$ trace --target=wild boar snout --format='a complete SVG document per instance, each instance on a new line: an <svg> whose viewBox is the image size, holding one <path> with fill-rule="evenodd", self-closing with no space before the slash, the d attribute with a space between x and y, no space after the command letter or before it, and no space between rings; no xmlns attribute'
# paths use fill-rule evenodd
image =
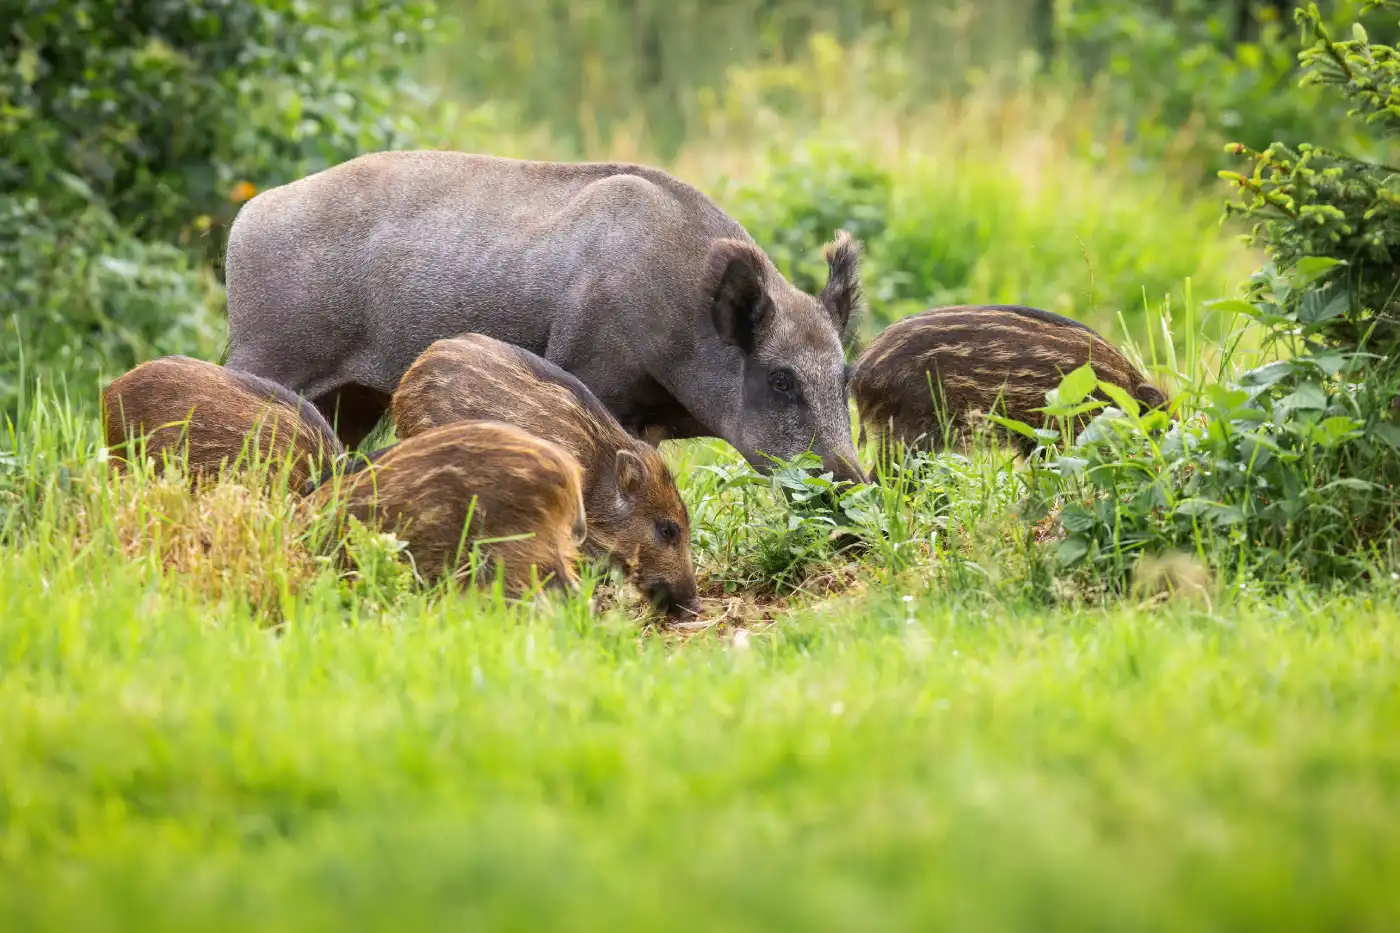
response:
<svg viewBox="0 0 1400 933"><path fill-rule="evenodd" d="M655 608L662 610L671 618L698 614L699 608L698 592L692 580L675 583L662 579L655 579L646 582L641 588L644 596Z"/></svg>
<svg viewBox="0 0 1400 933"><path fill-rule="evenodd" d="M854 485L860 485L871 481L869 476L861 466L855 451L824 457L823 465L825 470L832 473L834 481L843 482L848 482Z"/></svg>

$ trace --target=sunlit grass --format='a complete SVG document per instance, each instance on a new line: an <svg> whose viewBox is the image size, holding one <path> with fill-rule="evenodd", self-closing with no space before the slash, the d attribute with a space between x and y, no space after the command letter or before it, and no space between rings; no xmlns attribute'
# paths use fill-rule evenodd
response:
<svg viewBox="0 0 1400 933"><path fill-rule="evenodd" d="M0 571L0 927L7 929L392 929L447 920L509 928L842 929L1382 929L1399 905L1394 837L1400 826L1397 600L1390 589L1328 597L1303 588L1265 596L1248 580L1187 567L1194 589L1171 596L1172 566L1119 596L1056 572L1018 510L1029 474L1005 449L983 446L884 471L865 504L882 532L843 552L811 506L790 507L772 481L756 481L722 442L665 445L691 511L708 623L680 633L648 630L636 609L586 578L583 594L565 603L511 603L498 593L412 587L384 568L367 580L305 555L306 519L251 480L201 493L140 474L111 486L93 411L43 386L7 435ZM1182 390L1250 361L1202 342L1161 339L1143 349Z"/></svg>
<svg viewBox="0 0 1400 933"><path fill-rule="evenodd" d="M1169 554L1131 583L1057 571L1043 540L1049 530L1020 512L1033 474L1004 448L983 446L883 468L855 518L788 501L780 480L757 480L720 441L664 445L690 511L706 615L688 630L655 630L597 567L573 600L510 602L500 592L418 587L387 552L352 573L312 547L317 518L251 480L193 493L176 480L109 479L89 385L69 391L47 380L25 393L0 445L0 930L387 929L451 925L510 929L1385 930L1400 910L1399 601L1388 580L1363 593L1268 592L1236 566L1205 568L1198 554ZM706 104L707 133L664 164L716 196L797 274L840 217L789 238L794 223L830 209L841 156L871 165L890 182L866 272L874 325L932 302L1014 300L1072 314L1125 345L1172 394L1189 393L1261 363L1256 335L1211 310L1258 261L1214 226L1219 200L1095 133L1090 102L1030 94L875 107L863 52L813 44L812 61L738 74ZM537 158L561 155L544 136L504 136L488 114L459 114L422 143ZM618 134L588 155L653 161L641 134Z"/></svg>
<svg viewBox="0 0 1400 933"><path fill-rule="evenodd" d="M275 634L237 605L214 609L186 587L155 588L118 553L58 579L36 544L9 551L0 570L0 716L5 832L0 839L0 922L8 929L388 929L453 919L513 928L838 929L1382 929L1396 907L1400 697L1395 688L1400 636L1391 600L1228 599L1210 610L1153 603L1074 612L908 578L799 611L739 642L715 631L670 644L617 617L496 605L469 595L407 600L384 612L345 609L333 588L308 590Z"/></svg>

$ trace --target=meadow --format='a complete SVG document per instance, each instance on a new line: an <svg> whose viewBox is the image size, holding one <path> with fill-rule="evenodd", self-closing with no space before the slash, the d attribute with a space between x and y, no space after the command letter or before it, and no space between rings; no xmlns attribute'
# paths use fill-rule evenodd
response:
<svg viewBox="0 0 1400 933"><path fill-rule="evenodd" d="M1400 916L1400 561L1360 529L1342 545L1368 568L1363 586L1305 579L1298 551L1202 521L1177 536L1114 537L1071 565L1055 547L1067 534L1057 518L1089 488L1066 480L1052 509L1036 511L1051 459L1024 462L994 440L899 465L830 506L823 478L794 464L761 478L718 440L663 446L689 508L705 610L699 622L672 628L646 616L609 573L586 567L580 595L510 603L499 592L419 587L390 539L366 533L350 542L357 568L340 568L308 547L320 518L242 478L196 496L174 479L110 478L96 395L127 353L185 352L216 360L224 339L218 275L163 253L131 276L92 250L69 280L46 289L51 308L101 308L90 295L116 293L126 305L80 344L19 327L0 462L0 930L441 928L537 929L1390 930ZM1223 218L1224 186L1200 183L1200 164L1162 155L1123 127L1107 132L1102 90L989 83L912 105L885 92L904 67L886 48L814 31L780 61L730 66L710 93L688 98L681 143L661 145L623 121L603 134L566 99L567 127L506 122L495 107L449 98L414 143L543 158L583 155L658 163L710 193L805 288L821 281L820 244L844 226L866 243L864 341L897 317L940 303L1016 301L1083 319L1129 350L1181 403L1183 421L1221 410L1220 388L1279 353L1229 302L1267 258ZM142 317L157 298L185 308L168 333ZM450 69L451 56L423 63L429 77ZM1335 533L1318 519L1297 540ZM1168 152L1191 150L1190 122Z"/></svg>

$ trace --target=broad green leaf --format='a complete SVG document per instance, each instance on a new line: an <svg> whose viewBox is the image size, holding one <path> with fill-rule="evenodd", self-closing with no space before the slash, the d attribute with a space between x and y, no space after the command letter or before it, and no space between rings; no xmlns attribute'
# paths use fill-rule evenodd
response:
<svg viewBox="0 0 1400 933"><path fill-rule="evenodd" d="M1135 495L1131 501L1132 508L1140 513L1152 509L1166 507L1168 500L1167 492L1163 478L1159 479L1146 485Z"/></svg>
<svg viewBox="0 0 1400 933"><path fill-rule="evenodd" d="M1252 406L1237 409L1230 414L1231 421L1242 423L1261 423L1270 420L1270 414L1262 408Z"/></svg>
<svg viewBox="0 0 1400 933"><path fill-rule="evenodd" d="M1359 354L1353 354L1336 351L1330 351L1313 354L1304 359L1320 369L1329 376L1335 376L1350 364Z"/></svg>
<svg viewBox="0 0 1400 933"><path fill-rule="evenodd" d="M1075 448L1082 448L1092 445L1111 443L1117 436L1112 429L1101 424L1098 418L1087 424L1078 434L1075 439Z"/></svg>
<svg viewBox="0 0 1400 933"><path fill-rule="evenodd" d="M1269 386L1298 371L1298 365L1291 361L1276 361L1246 372L1239 378L1242 384L1254 386Z"/></svg>
<svg viewBox="0 0 1400 933"><path fill-rule="evenodd" d="M1265 466L1279 450L1277 442L1271 437L1261 432L1251 432L1241 437L1236 446L1242 463L1247 467L1259 468Z"/></svg>
<svg viewBox="0 0 1400 933"><path fill-rule="evenodd" d="M1396 449L1400 450L1400 426L1384 422L1372 426L1371 433L1378 438L1384 443Z"/></svg>
<svg viewBox="0 0 1400 933"><path fill-rule="evenodd" d="M1073 406L1079 404L1094 388L1098 380L1090 362L1086 363L1064 376L1055 390L1055 398L1053 404L1059 406Z"/></svg>
<svg viewBox="0 0 1400 933"><path fill-rule="evenodd" d="M1237 314L1254 317L1260 313L1260 309L1254 305L1242 299L1218 299L1202 303L1204 307L1223 313Z"/></svg>
<svg viewBox="0 0 1400 933"><path fill-rule="evenodd" d="M1207 513L1209 519L1218 526L1238 524L1244 520L1244 515L1240 507L1233 505L1213 504Z"/></svg>
<svg viewBox="0 0 1400 933"><path fill-rule="evenodd" d="M1278 401L1275 406L1276 411L1285 412L1290 412L1298 410L1321 410L1326 407L1327 399L1325 392L1318 384L1311 382L1306 382L1301 384L1291 393Z"/></svg>
<svg viewBox="0 0 1400 933"><path fill-rule="evenodd" d="M1017 420L995 415L987 415L987 420L1002 427L1021 435L1033 439L1037 439L1036 430L1029 425Z"/></svg>
<svg viewBox="0 0 1400 933"><path fill-rule="evenodd" d="M59 182L72 191L85 199L90 201L95 200L95 195L88 183L81 178L68 172L58 171L53 174Z"/></svg>
<svg viewBox="0 0 1400 933"><path fill-rule="evenodd" d="M1075 418L1083 414L1105 407L1105 403L1097 399L1091 399L1074 405L1050 404L1038 410L1053 418Z"/></svg>
<svg viewBox="0 0 1400 933"><path fill-rule="evenodd" d="M1066 505L1059 517L1061 523L1066 530L1072 533L1086 532L1095 526L1096 517L1088 510L1077 504Z"/></svg>
<svg viewBox="0 0 1400 933"><path fill-rule="evenodd" d="M1055 556L1057 564L1062 568L1067 568L1079 562L1089 553L1090 543L1084 536L1075 535L1062 540L1057 546Z"/></svg>
<svg viewBox="0 0 1400 933"><path fill-rule="evenodd" d="M1315 427L1315 435L1319 443L1324 447L1329 449L1335 447L1345 440L1359 435L1362 423L1346 416L1333 416L1326 419Z"/></svg>
<svg viewBox="0 0 1400 933"><path fill-rule="evenodd" d="M1140 415L1140 404L1127 391L1115 384L1098 380L1097 387L1105 394L1124 412L1135 419Z"/></svg>
<svg viewBox="0 0 1400 933"><path fill-rule="evenodd" d="M1204 515L1218 504L1209 500L1194 498L1188 498L1180 501L1174 510L1176 514L1195 517Z"/></svg>
<svg viewBox="0 0 1400 933"><path fill-rule="evenodd" d="M1069 476L1076 475L1083 472L1087 467L1089 463L1088 459L1068 456L1060 456L1055 463L1055 467L1059 475L1064 476Z"/></svg>
<svg viewBox="0 0 1400 933"><path fill-rule="evenodd" d="M1348 477L1331 481L1320 488L1320 491L1338 487L1364 492L1379 491L1383 488L1378 484L1354 477Z"/></svg>
<svg viewBox="0 0 1400 933"><path fill-rule="evenodd" d="M1328 257L1303 257L1296 262L1293 275L1293 284L1299 288L1304 288L1316 281L1332 269L1340 265L1345 265L1344 261Z"/></svg>
<svg viewBox="0 0 1400 933"><path fill-rule="evenodd" d="M1298 320L1304 324L1319 324L1342 316L1350 308L1350 294L1345 288L1312 291L1305 295L1299 307ZM1333 292L1329 297L1329 292Z"/></svg>
<svg viewBox="0 0 1400 933"><path fill-rule="evenodd" d="M1246 404L1249 400L1249 395L1241 389L1228 387L1220 384L1211 384L1206 389L1206 393L1212 404L1223 412L1228 412L1242 405Z"/></svg>

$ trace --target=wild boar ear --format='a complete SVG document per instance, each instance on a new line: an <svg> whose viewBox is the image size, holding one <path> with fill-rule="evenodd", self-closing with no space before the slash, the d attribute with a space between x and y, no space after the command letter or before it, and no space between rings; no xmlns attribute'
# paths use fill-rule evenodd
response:
<svg viewBox="0 0 1400 933"><path fill-rule="evenodd" d="M646 476L646 467L641 457L631 450L619 449L616 454L615 467L618 487L625 499L629 502L633 501L640 491Z"/></svg>
<svg viewBox="0 0 1400 933"><path fill-rule="evenodd" d="M861 300L860 266L861 252L859 243L846 231L840 230L824 250L824 257L828 264L828 278L820 297L820 301L831 317L839 333L844 337Z"/></svg>
<svg viewBox="0 0 1400 933"><path fill-rule="evenodd" d="M762 255L755 245L737 240L721 239L714 242L709 257L709 290L712 320L717 334L727 343L737 347L746 354L751 354L760 342L771 308L764 288L765 266Z"/></svg>

